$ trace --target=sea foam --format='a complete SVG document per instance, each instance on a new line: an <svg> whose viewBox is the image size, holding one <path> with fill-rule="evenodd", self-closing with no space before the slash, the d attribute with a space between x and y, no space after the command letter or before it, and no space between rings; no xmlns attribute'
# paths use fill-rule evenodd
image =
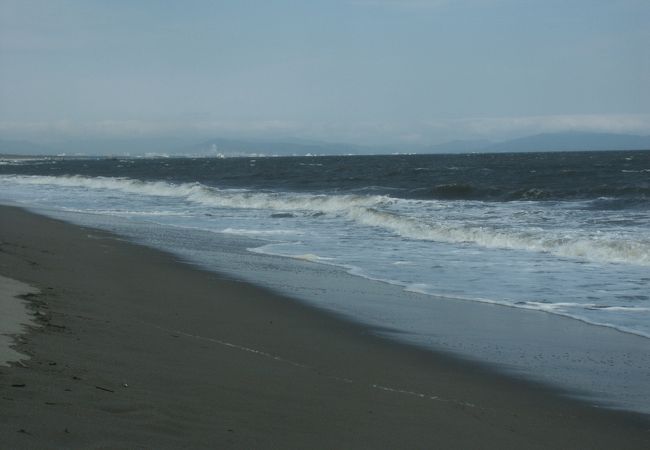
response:
<svg viewBox="0 0 650 450"><path fill-rule="evenodd" d="M526 229L498 229L488 226L464 224L434 217L415 217L404 212L413 209L413 203L426 207L437 207L439 200L403 200L384 195L330 194L318 194L287 192L264 192L239 189L222 189L196 182L175 184L162 181L144 181L126 178L110 177L64 176L35 176L7 175L0 178L10 182L32 185L44 185L101 190L111 190L132 194L177 198L209 207L301 212L316 218L322 213L343 217L362 225L384 229L404 238L458 244L468 244L483 247L548 253L561 257L603 263L617 263L650 266L650 237L632 239L614 234L558 231L542 229L538 227Z"/></svg>

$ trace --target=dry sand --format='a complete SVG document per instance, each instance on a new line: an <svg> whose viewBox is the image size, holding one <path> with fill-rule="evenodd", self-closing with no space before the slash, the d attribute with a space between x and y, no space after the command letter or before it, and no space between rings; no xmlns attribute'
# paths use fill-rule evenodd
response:
<svg viewBox="0 0 650 450"><path fill-rule="evenodd" d="M262 289L179 263L170 255L119 240L109 234L67 224L10 207L0 207L0 274L39 288L40 294L28 296L42 326L34 328L16 350L32 357L11 367L0 367L0 448L314 448L333 449L382 448L402 449L539 448L650 448L650 421L647 416L597 409L559 396L547 388L495 374L448 356L415 349L374 336L370 330Z"/></svg>

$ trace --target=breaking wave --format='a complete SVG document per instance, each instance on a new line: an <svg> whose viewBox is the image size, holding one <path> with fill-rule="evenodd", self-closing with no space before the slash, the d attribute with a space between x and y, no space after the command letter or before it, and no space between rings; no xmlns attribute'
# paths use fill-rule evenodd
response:
<svg viewBox="0 0 650 450"><path fill-rule="evenodd" d="M406 238L451 243L469 243L489 248L499 248L549 253L562 257L598 262L615 263L624 263L640 265L650 265L650 239L643 241L636 241L606 237L589 236L569 237L539 230L523 231L508 231L472 226L465 227L443 223L427 222L393 213L369 208L361 209L355 208L348 213L361 224L386 228Z"/></svg>
<svg viewBox="0 0 650 450"><path fill-rule="evenodd" d="M63 187L114 190L130 194L135 194L179 198L208 206L247 209L268 209L278 211L307 211L312 210L329 213L343 211L347 208L358 206L376 206L394 200L386 196L340 195L325 195L261 192L255 192L239 189L221 189L196 182L175 184L162 181L142 181L128 178L106 177L89 177L73 175L75 176L5 176L1 178L23 184L59 186Z"/></svg>
<svg viewBox="0 0 650 450"><path fill-rule="evenodd" d="M143 181L126 178L71 176L31 176L9 175L0 178L14 183L118 191L123 193L177 198L210 207L302 212L309 216L316 217L323 213L339 216L362 225L381 228L408 239L432 241L457 244L464 243L486 247L549 253L561 257L597 262L634 264L646 266L650 265L650 237L632 240L610 234L592 235L583 232L572 235L547 230L535 229L528 230L498 229L485 226L464 226L432 218L422 219L399 214L400 203L409 201L382 195L326 194L315 194L288 192L267 192L216 188L196 182L174 184L162 181ZM455 187L449 191L458 192Z"/></svg>

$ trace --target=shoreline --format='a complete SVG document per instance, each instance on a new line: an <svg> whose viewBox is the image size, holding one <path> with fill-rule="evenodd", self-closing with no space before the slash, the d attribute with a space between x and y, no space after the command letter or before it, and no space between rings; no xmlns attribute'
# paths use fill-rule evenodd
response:
<svg viewBox="0 0 650 450"><path fill-rule="evenodd" d="M17 363L28 356L17 352L14 348L18 341L24 335L28 334L28 328L35 325L34 319L29 310L25 296L38 294L38 291L31 286L10 278L4 277L0 274L0 366L9 366L9 363Z"/></svg>
<svg viewBox="0 0 650 450"><path fill-rule="evenodd" d="M447 354L455 361L466 360L486 371L542 384L553 391L598 407L650 414L650 394L646 388L649 382L650 356L645 338L550 313L481 302L455 300L406 291L402 286L367 280L337 266L251 252L250 248L259 245L258 241L190 229L155 226L155 238L147 238L142 228L147 222L113 220L110 227L81 215L66 216L49 211L41 211L46 215L83 226L104 229L132 242L169 253L192 266L268 289L272 292L370 330L373 334L438 354ZM202 257L197 257L196 248L201 248Z"/></svg>
<svg viewBox="0 0 650 450"><path fill-rule="evenodd" d="M41 311L42 328L32 330L20 348L33 356L23 367L0 368L2 402L0 427L8 445L18 448L33 446L188 447L263 448L418 448L436 446L447 448L548 448L552 447L643 448L650 444L650 420L641 414L596 409L553 393L551 389L489 372L449 356L406 346L374 335L371 328L352 323L264 289L192 267L163 252L125 242L105 232L79 227L3 205L0 209L0 274L36 286L42 293L34 296L31 305Z"/></svg>

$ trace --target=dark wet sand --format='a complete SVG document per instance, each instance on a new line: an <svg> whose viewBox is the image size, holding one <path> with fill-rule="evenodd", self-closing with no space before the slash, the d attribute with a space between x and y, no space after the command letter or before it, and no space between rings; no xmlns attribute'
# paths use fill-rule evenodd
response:
<svg viewBox="0 0 650 450"><path fill-rule="evenodd" d="M338 449L377 448L405 449L536 448L650 448L650 419L645 416L597 409L561 397L546 388L498 375L447 356L403 346L372 335L372 330L342 320L262 289L179 263L170 255L122 241L106 233L67 224L10 207L0 207L0 274L39 287L41 294L29 297L43 325L33 330L17 348L33 357L22 364L0 369L0 448L309 448Z"/></svg>

